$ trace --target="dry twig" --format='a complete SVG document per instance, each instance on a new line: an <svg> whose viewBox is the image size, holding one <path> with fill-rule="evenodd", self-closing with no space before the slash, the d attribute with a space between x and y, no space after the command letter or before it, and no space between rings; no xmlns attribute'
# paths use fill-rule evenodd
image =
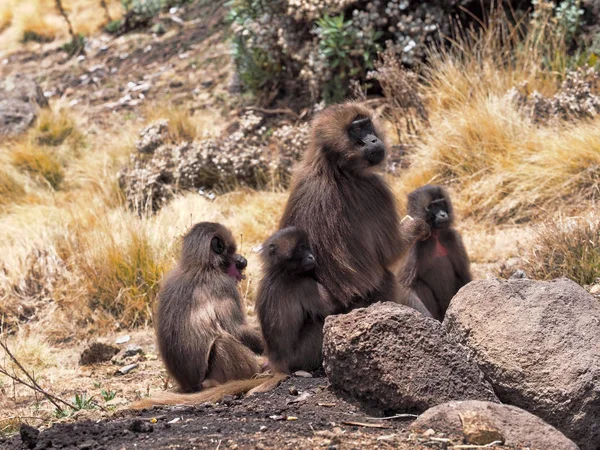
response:
<svg viewBox="0 0 600 450"><path fill-rule="evenodd" d="M64 408L59 405L62 404L71 409L73 405L62 399L44 390L37 382L33 376L29 373L12 353L5 342L0 341L0 346L5 352L10 359L25 375L29 381L25 380L14 373L10 373L6 367L0 365L0 374L4 375L12 380L29 388L45 396L56 408L60 412L62 412Z"/></svg>

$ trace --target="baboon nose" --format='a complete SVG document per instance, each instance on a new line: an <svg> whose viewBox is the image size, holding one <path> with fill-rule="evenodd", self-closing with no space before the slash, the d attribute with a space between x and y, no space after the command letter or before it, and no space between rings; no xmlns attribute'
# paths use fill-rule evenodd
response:
<svg viewBox="0 0 600 450"><path fill-rule="evenodd" d="M236 259L235 263L236 267L238 270L242 270L246 268L247 266L247 260L242 256L238 256Z"/></svg>
<svg viewBox="0 0 600 450"><path fill-rule="evenodd" d="M308 254L310 255L307 255L306 259L311 262L314 262L315 260L314 256L312 254Z"/></svg>

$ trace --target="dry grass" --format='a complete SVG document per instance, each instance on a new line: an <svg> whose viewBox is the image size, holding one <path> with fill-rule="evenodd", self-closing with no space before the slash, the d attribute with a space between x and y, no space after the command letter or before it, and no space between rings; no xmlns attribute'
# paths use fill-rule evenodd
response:
<svg viewBox="0 0 600 450"><path fill-rule="evenodd" d="M64 172L63 168L51 151L33 145L23 144L14 149L11 156L14 166L31 174L39 177L52 187L52 189L58 189L64 177Z"/></svg>
<svg viewBox="0 0 600 450"><path fill-rule="evenodd" d="M495 21L493 25L476 35L458 42L449 50L435 54L427 74L427 94L431 126L424 134L423 141L413 155L410 173L404 179L404 193L428 182L453 185L459 196L459 203L464 214L491 220L495 223L529 220L534 215L571 203L581 204L598 197L600 160L600 120L545 126L536 125L517 110L506 95L511 88L526 81L530 88L550 94L557 88L559 72L553 72L547 66L547 53L551 51L559 68L561 51L554 43L535 38L541 34L539 28L528 28L523 35Z"/></svg>
<svg viewBox="0 0 600 450"><path fill-rule="evenodd" d="M3 207L17 202L23 198L25 194L25 189L13 176L10 172L4 169L0 169L0 209Z"/></svg>
<svg viewBox="0 0 600 450"><path fill-rule="evenodd" d="M77 148L83 143L83 137L78 128L76 121L67 108L60 104L55 104L51 106L53 107L40 110L34 129L30 133L37 143L41 145L54 146L58 146L66 142L70 143L73 148Z"/></svg>
<svg viewBox="0 0 600 450"><path fill-rule="evenodd" d="M25 41L41 42L57 40L66 40L70 39L66 25L56 8L55 0L3 0L0 5L0 50L13 51L17 48L17 43ZM61 0L72 23L75 32L88 36L102 28L106 23L105 14L98 1L86 0ZM106 0L113 20L121 17L123 10L119 0Z"/></svg>
<svg viewBox="0 0 600 450"><path fill-rule="evenodd" d="M205 137L218 135L220 130L218 112L214 111L206 110L195 113L190 112L185 105L179 105L168 102L160 102L160 103L147 105L144 110L144 116L149 124L161 119L167 119L169 138L175 143L188 142Z"/></svg>
<svg viewBox="0 0 600 450"><path fill-rule="evenodd" d="M591 284L600 276L600 220L596 212L583 217L563 218L542 225L537 229L535 238L523 257L523 268L529 277L537 279L548 280L563 277L567 277L582 285Z"/></svg>

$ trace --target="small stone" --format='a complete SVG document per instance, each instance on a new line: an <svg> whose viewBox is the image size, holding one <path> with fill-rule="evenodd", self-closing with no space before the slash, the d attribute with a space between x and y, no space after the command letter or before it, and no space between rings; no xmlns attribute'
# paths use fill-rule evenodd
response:
<svg viewBox="0 0 600 450"><path fill-rule="evenodd" d="M138 367L140 365L136 363L132 364L130 364L126 366L122 367L115 372L115 375L124 375L132 371Z"/></svg>
<svg viewBox="0 0 600 450"><path fill-rule="evenodd" d="M136 345L129 345L125 351L124 350L123 356L124 358L131 357L137 355L141 355L144 353L142 348L140 346Z"/></svg>
<svg viewBox="0 0 600 450"><path fill-rule="evenodd" d="M426 430L423 434L425 436L429 437L435 435L435 431L434 430L430 428L431 429Z"/></svg>
<svg viewBox="0 0 600 450"><path fill-rule="evenodd" d="M153 426L149 423L145 421L139 419L135 419L137 420L132 421L128 428L130 431L138 433L145 433L152 432L153 430Z"/></svg>
<svg viewBox="0 0 600 450"><path fill-rule="evenodd" d="M595 295L600 294L600 284L596 284L592 286L591 287L589 291L592 295Z"/></svg>
<svg viewBox="0 0 600 450"><path fill-rule="evenodd" d="M96 442L92 440L88 440L78 445L78 448L82 450L89 450L93 448L96 444Z"/></svg>
<svg viewBox="0 0 600 450"><path fill-rule="evenodd" d="M293 376L303 378L313 378L312 374L311 374L308 372L300 370L293 373Z"/></svg>
<svg viewBox="0 0 600 450"><path fill-rule="evenodd" d="M260 431L263 432L267 431L268 429L268 427L263 425L263 426L260 427Z"/></svg>
<svg viewBox="0 0 600 450"><path fill-rule="evenodd" d="M519 269L518 268L510 277L510 279L528 279L527 275L526 274L523 270Z"/></svg>
<svg viewBox="0 0 600 450"><path fill-rule="evenodd" d="M131 339L129 335L125 335L116 339L115 343L118 344L122 344L127 342Z"/></svg>
<svg viewBox="0 0 600 450"><path fill-rule="evenodd" d="M291 395L296 396L299 394L298 389L297 390L296 386L290 386L288 390Z"/></svg>

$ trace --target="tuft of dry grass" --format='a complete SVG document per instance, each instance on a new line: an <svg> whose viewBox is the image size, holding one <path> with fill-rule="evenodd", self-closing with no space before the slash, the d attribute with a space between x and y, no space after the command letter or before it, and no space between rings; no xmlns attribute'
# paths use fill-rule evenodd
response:
<svg viewBox="0 0 600 450"><path fill-rule="evenodd" d="M18 201L24 196L26 192L24 188L8 171L4 169L0 169L0 208L9 205Z"/></svg>
<svg viewBox="0 0 600 450"><path fill-rule="evenodd" d="M595 212L583 217L563 218L539 226L534 239L523 257L523 268L528 276L536 279L549 280L561 277L567 277L581 285L592 284L600 275L600 220Z"/></svg>
<svg viewBox="0 0 600 450"><path fill-rule="evenodd" d="M58 105L53 105L53 108L46 108L41 110L36 121L34 129L31 132L39 145L58 146L69 140L75 148L82 143L83 137L78 128L75 120L67 109Z"/></svg>
<svg viewBox="0 0 600 450"><path fill-rule="evenodd" d="M168 102L160 102L162 103L147 105L143 113L149 124L162 119L168 120L168 137L173 143L190 142L210 135L214 135L218 134L219 129L217 125L218 121L217 112L203 111L201 115L192 113L183 105L179 105Z"/></svg>
<svg viewBox="0 0 600 450"><path fill-rule="evenodd" d="M56 158L49 150L30 144L22 144L13 149L11 156L13 164L18 168L36 176L40 177L48 183L54 190L58 189L64 177L64 170L60 163Z"/></svg>
<svg viewBox="0 0 600 450"><path fill-rule="evenodd" d="M423 139L411 157L411 169L404 178L402 192L406 193L428 182L451 185L458 194L458 203L464 214L487 219L494 223L529 221L534 213L544 212L572 202L580 204L598 197L600 186L600 119L542 126L535 124L517 109L506 94L511 88L524 82L531 88L550 95L558 88L561 72L552 72L552 67L560 68L561 47L539 25L515 28L506 25L506 20L490 20L489 26L458 41L450 49L434 52L426 77L426 89L431 126L423 133ZM548 52L553 54L552 66L548 67Z"/></svg>

